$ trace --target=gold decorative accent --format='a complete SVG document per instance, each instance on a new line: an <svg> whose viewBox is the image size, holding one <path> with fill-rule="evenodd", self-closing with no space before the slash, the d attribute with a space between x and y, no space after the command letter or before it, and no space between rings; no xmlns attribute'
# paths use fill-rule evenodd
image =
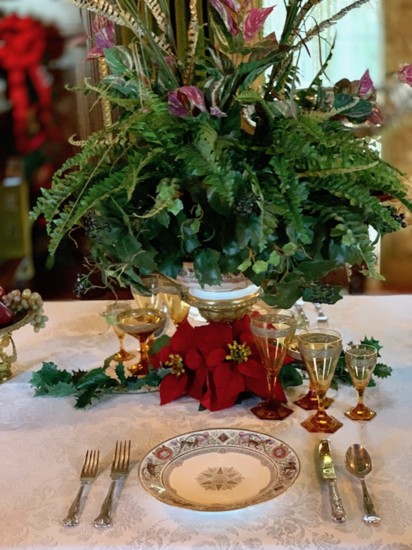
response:
<svg viewBox="0 0 412 550"><path fill-rule="evenodd" d="M263 292L261 288L258 288L255 292L243 297L231 299L219 299L213 298L207 299L194 296L188 292L185 296L185 301L198 309L202 316L208 321L221 322L228 322L239 319L246 315L251 309L254 304L258 301Z"/></svg>
<svg viewBox="0 0 412 550"><path fill-rule="evenodd" d="M17 358L17 352L15 344L12 338L12 333L25 325L31 321L35 314L34 311L29 311L16 322L0 329L0 384L6 381L12 377L11 365ZM8 347L12 346L12 351L5 351Z"/></svg>
<svg viewBox="0 0 412 550"><path fill-rule="evenodd" d="M102 99L102 103L103 121L105 128L108 128L113 124L111 110L110 101L106 99ZM98 57L98 67L100 79L101 79L109 75L107 63L104 57Z"/></svg>

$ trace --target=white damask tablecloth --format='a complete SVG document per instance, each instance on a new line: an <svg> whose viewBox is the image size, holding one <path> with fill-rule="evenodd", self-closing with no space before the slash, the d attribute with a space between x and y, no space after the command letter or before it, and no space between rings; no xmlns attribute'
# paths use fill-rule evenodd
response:
<svg viewBox="0 0 412 550"><path fill-rule="evenodd" d="M33 371L39 369L44 361L53 361L67 370L97 367L117 346L116 337L99 315L106 303L97 301L46 303L46 313L50 319L45 329L36 335L29 325L15 333L18 355L13 378L0 387L0 548L55 549L182 549L239 550L284 549L327 550L331 549L402 550L412 549L412 296L348 296L333 306L324 306L333 327L342 331L345 343L374 335L383 345L382 360L393 367L393 375L367 391L367 403L379 413L370 423L352 422L343 413L357 400L353 388L343 387L330 395L336 399L329 411L344 422L344 427L331 436L340 490L349 517L344 525L331 520L327 488L320 482L315 461L315 449L323 435L308 433L299 425L309 414L293 405L295 413L282 422L260 421L248 411L255 399L221 412L198 412L198 404L187 397L160 407L157 393L111 397L86 410L75 410L73 398L33 397L33 390L29 383ZM212 427L229 427L255 430L273 435L289 444L298 454L302 470L295 484L274 500L239 510L222 512L198 512L170 506L160 502L144 491L138 478L138 461L155 445L178 434ZM131 438L133 466L116 506L114 527L98 531L92 524L108 488L110 467L115 440ZM363 444L373 457L374 469L368 480L368 486L383 520L378 525L366 525L362 520L360 483L346 472L343 461L346 449L355 442ZM61 521L78 489L78 477L87 448L99 448L101 453L100 473L90 491L78 527L63 527ZM305 387L287 391L292 400L304 391ZM313 320L315 315L313 305L307 304L305 308Z"/></svg>

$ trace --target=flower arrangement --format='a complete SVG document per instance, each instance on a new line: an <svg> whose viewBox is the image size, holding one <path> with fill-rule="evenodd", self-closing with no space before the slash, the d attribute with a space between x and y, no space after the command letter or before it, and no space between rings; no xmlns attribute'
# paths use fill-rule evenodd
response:
<svg viewBox="0 0 412 550"><path fill-rule="evenodd" d="M189 0L185 34L185 48L178 47L168 0L71 0L96 15L91 55L106 63L107 73L97 83L85 82L86 92L95 92L110 109L110 121L81 144L81 150L56 172L51 190L44 190L32 214L46 216L52 254L63 238L79 227L85 230L89 242L91 272L100 270L105 285L142 286L141 276L156 272L176 278L184 261L192 261L200 285L218 285L225 274L242 274L264 290L266 303L288 308L298 299L335 302L339 297L339 289L323 284L324 275L344 264L362 265L366 274L376 277L374 245L368 233L371 225L379 236L402 228L403 221L394 208L385 204L383 198L393 198L411 210L403 175L381 158L368 137L359 136L358 125L377 128L382 122L374 86L367 70L358 82L341 81L331 88L322 82L334 46L307 88L299 88L299 52L352 9L357 8L369 0L356 0L327 20L313 23L312 10L324 0L285 0L286 15L281 33L262 35L265 21L274 8L252 7L249 0L205 0L206 19L203 23L198 0ZM123 44L114 44L113 25L125 27L130 38ZM412 85L412 65L404 65L398 75L406 86Z"/></svg>

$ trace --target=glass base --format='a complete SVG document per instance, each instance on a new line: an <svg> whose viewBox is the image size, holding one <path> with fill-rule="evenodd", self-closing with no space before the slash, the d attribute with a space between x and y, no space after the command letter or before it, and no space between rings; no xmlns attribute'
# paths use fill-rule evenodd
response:
<svg viewBox="0 0 412 550"><path fill-rule="evenodd" d="M265 420L282 420L286 418L295 411L289 408L284 405L279 401L271 400L267 400L250 409L252 413L259 418Z"/></svg>
<svg viewBox="0 0 412 550"><path fill-rule="evenodd" d="M149 370L148 368L148 364L144 364L139 363L128 366L127 367L128 372L129 371L132 376L143 377L144 377L148 374Z"/></svg>
<svg viewBox="0 0 412 550"><path fill-rule="evenodd" d="M117 353L113 355L113 359L118 362L130 361L131 360L136 357L136 354L127 351L123 349L122 349L117 352Z"/></svg>
<svg viewBox="0 0 412 550"><path fill-rule="evenodd" d="M376 412L375 412L362 404L358 404L345 413L346 416L352 420L358 421L359 420L369 421L376 416Z"/></svg>
<svg viewBox="0 0 412 550"><path fill-rule="evenodd" d="M293 402L303 409L308 410L318 410L318 399L316 393L313 389L309 388L308 393L297 400ZM326 409L332 404L334 400L330 398L324 397L324 408Z"/></svg>
<svg viewBox="0 0 412 550"><path fill-rule="evenodd" d="M327 433L333 433L337 431L343 424L335 418L326 414L325 412L318 411L317 413L309 418L300 424L311 433L316 433L320 432Z"/></svg>

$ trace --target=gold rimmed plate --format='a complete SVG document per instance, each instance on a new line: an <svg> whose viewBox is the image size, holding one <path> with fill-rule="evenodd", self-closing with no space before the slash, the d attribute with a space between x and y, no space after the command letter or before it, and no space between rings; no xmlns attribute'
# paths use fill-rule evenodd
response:
<svg viewBox="0 0 412 550"><path fill-rule="evenodd" d="M144 489L157 499L169 505L200 511L225 511L243 508L273 499L288 489L298 477L300 469L300 463L295 451L282 441L266 434L248 430L232 429L211 429L192 432L176 436L154 447L143 459L139 468L139 477Z"/></svg>

